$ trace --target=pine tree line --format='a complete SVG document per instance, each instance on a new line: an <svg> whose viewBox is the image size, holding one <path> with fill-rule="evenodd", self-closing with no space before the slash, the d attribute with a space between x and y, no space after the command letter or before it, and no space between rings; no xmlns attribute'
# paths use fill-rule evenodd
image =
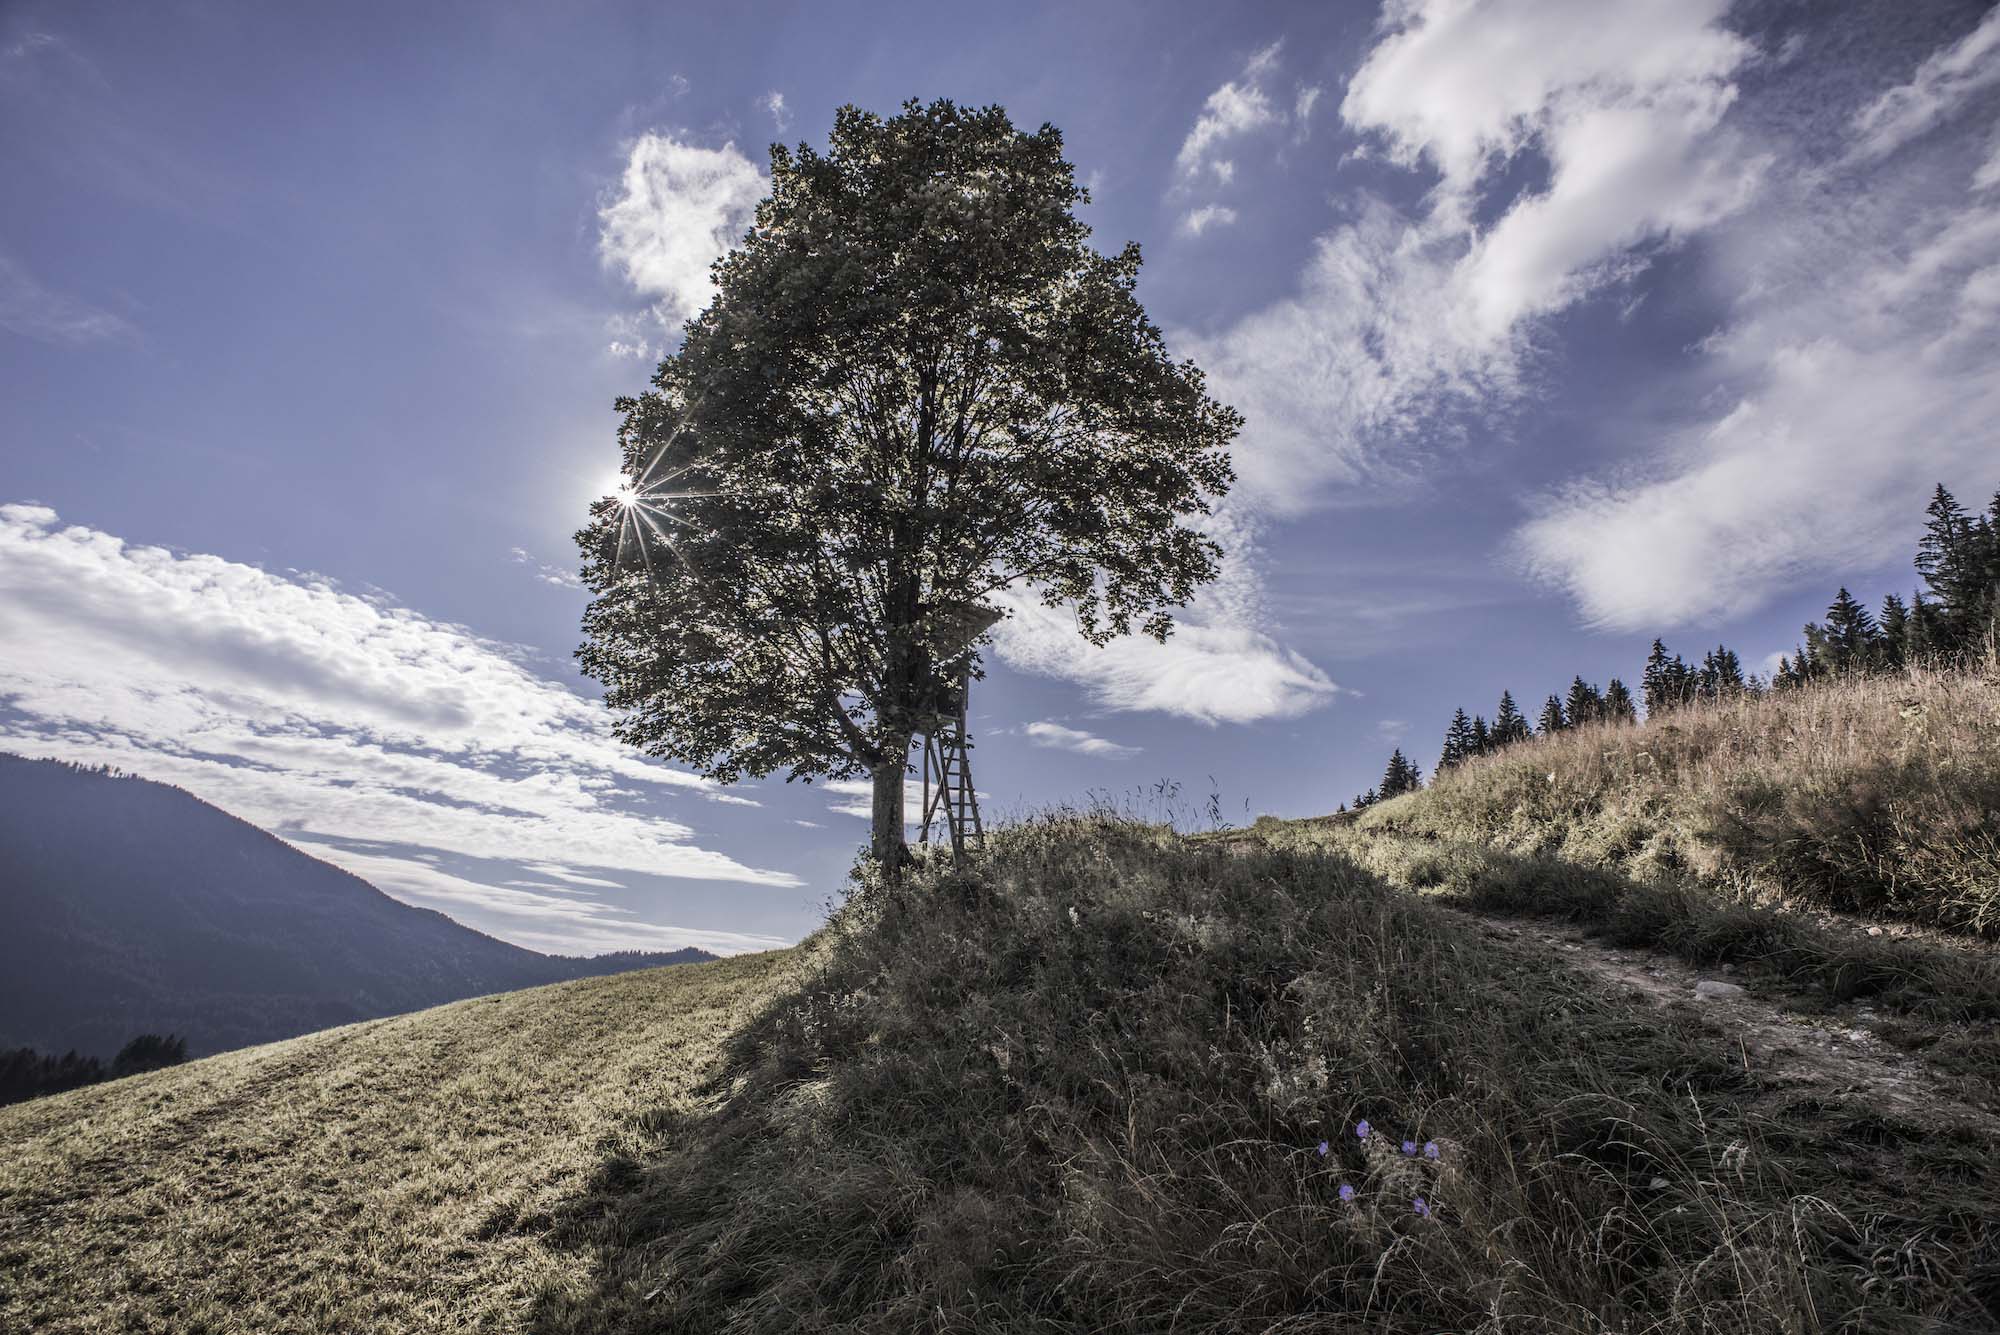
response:
<svg viewBox="0 0 2000 1335"><path fill-rule="evenodd" d="M1872 614L1843 587L1829 606L1825 621L1807 624L1794 655L1781 659L1774 685L1784 689L1849 673L1896 671L1911 665L1950 665L1990 652L2000 638L2000 492L1996 492L1985 516L1968 512L1941 483L1926 508L1926 524L1914 562L1923 586L1913 590L1908 604L1895 594L1886 595L1878 613Z"/></svg>
<svg viewBox="0 0 2000 1335"><path fill-rule="evenodd" d="M172 1065L187 1061L186 1040L176 1035L142 1034L126 1044L108 1065L97 1057L84 1056L72 1050L60 1056L44 1054L27 1047L0 1051L0 1106Z"/></svg>
<svg viewBox="0 0 2000 1335"><path fill-rule="evenodd" d="M1706 651L1698 665L1668 651L1657 637L1641 673L1639 699L1616 677L1601 689L1577 675L1564 694L1549 694L1532 726L1505 689L1492 722L1457 708L1446 730L1436 774L1524 739L1593 723L1636 724L1641 701L1648 719L1691 704L1790 688L1848 673L1894 671L1913 665L1949 666L1991 651L2000 643L2000 492L1984 516L1969 513L1941 483L1926 509L1927 520L1914 563L1923 583L1906 602L1890 593L1874 615L1842 586L1821 622L1808 623L1794 655L1782 657L1770 682L1745 671L1739 655L1725 644ZM1396 749L1381 786L1353 799L1354 811L1421 786L1419 771Z"/></svg>

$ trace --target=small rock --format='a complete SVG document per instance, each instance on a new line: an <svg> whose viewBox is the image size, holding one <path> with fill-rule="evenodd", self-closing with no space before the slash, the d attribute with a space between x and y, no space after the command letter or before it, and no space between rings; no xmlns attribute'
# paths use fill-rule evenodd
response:
<svg viewBox="0 0 2000 1335"><path fill-rule="evenodd" d="M1722 967L1723 973L1734 973L1737 967L1732 963L1725 963Z"/></svg>
<svg viewBox="0 0 2000 1335"><path fill-rule="evenodd" d="M1715 999L1732 998L1744 995L1746 989L1739 985L1719 980L1701 980L1695 985L1694 994L1697 999Z"/></svg>
<svg viewBox="0 0 2000 1335"><path fill-rule="evenodd" d="M1883 929L1878 926L1872 926L1867 929L1867 935L1874 937L1879 937L1884 934Z"/></svg>

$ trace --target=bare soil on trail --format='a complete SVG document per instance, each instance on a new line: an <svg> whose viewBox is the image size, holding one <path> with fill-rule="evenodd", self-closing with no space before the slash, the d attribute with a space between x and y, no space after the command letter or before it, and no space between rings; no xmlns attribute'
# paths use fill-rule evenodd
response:
<svg viewBox="0 0 2000 1335"><path fill-rule="evenodd" d="M1566 922L1456 911L1479 925L1487 937L1502 945L1545 951L1622 994L1698 1020L1763 1089L1758 1102L1773 1112L1807 1106L1845 1109L1868 1118L1959 1130L2000 1138L2000 1100L1934 1067L1915 1051L1948 1036L1947 1027L1881 1014L1864 1002L1829 1006L1823 998L1786 988L1782 980L1721 965L1706 971L1662 952L1611 945ZM1702 983L1723 983L1740 990L1721 995L1703 995Z"/></svg>

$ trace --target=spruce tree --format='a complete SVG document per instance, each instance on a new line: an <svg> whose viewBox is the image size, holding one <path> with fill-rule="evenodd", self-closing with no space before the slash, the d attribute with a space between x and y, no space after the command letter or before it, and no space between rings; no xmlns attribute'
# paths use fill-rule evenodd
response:
<svg viewBox="0 0 2000 1335"><path fill-rule="evenodd" d="M1670 667L1663 641L1656 637L1642 672L1642 694L1648 717L1660 714L1672 708L1676 701L1670 698Z"/></svg>
<svg viewBox="0 0 2000 1335"><path fill-rule="evenodd" d="M1420 769L1405 758L1398 747L1392 755L1379 790L1380 800L1387 800L1418 789L1421 785Z"/></svg>
<svg viewBox="0 0 2000 1335"><path fill-rule="evenodd" d="M1573 679L1564 707L1564 712L1568 725L1573 727L1597 721L1603 716L1604 702L1602 694L1597 687L1584 681L1579 675Z"/></svg>
<svg viewBox="0 0 2000 1335"><path fill-rule="evenodd" d="M1492 729L1493 740L1496 746L1505 746L1527 738L1532 734L1528 719L1519 710L1509 690L1503 690Z"/></svg>
<svg viewBox="0 0 2000 1335"><path fill-rule="evenodd" d="M1449 724L1437 769L1439 773L1455 766L1476 753L1472 727L1464 709L1460 707Z"/></svg>
<svg viewBox="0 0 2000 1335"><path fill-rule="evenodd" d="M1984 572L1980 558L1981 534L1973 518L1956 500L1940 482L1926 508L1927 520L1914 563L1936 600L1940 611L1932 627L1934 651L1948 655L1956 654L1969 647L1973 639Z"/></svg>
<svg viewBox="0 0 2000 1335"><path fill-rule="evenodd" d="M1605 689L1603 700L1603 716L1614 725L1627 725L1636 723L1637 719L1635 704L1631 693L1620 679L1612 678Z"/></svg>
<svg viewBox="0 0 2000 1335"><path fill-rule="evenodd" d="M1892 671L1901 669L1905 664L1910 628L1910 616L1908 608L1895 593L1885 595L1877 620L1880 633L1878 641L1878 664L1881 668Z"/></svg>
<svg viewBox="0 0 2000 1335"><path fill-rule="evenodd" d="M1541 713L1538 726L1541 735L1546 736L1562 731L1567 725L1564 713L1562 699L1552 693L1547 699Z"/></svg>
<svg viewBox="0 0 2000 1335"><path fill-rule="evenodd" d="M1492 732L1483 716L1475 715L1472 725L1472 755L1484 755L1495 749Z"/></svg>
<svg viewBox="0 0 2000 1335"><path fill-rule="evenodd" d="M1877 655L1878 632L1874 621L1864 606L1854 599L1845 587L1841 587L1828 609L1825 623L1821 631L1825 659L1830 670L1836 674L1865 671L1874 665Z"/></svg>

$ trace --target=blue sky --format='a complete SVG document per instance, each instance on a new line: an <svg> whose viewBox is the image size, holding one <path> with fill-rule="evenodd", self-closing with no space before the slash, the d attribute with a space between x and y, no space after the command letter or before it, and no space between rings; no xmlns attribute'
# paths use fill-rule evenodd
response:
<svg viewBox="0 0 2000 1335"><path fill-rule="evenodd" d="M1323 812L1374 782L1398 742L1428 770L1454 706L1489 712L1504 686L1528 709L1574 674L1634 677L1653 634L1692 654L1722 639L1760 665L1844 582L1869 599L1912 584L1907 556L1935 481L1974 501L2000 485L2000 10L1951 0L1859 5L1701 0L1397 0L1319 5L902 6L11 4L0 26L0 748L116 765L185 786L406 897L527 945L573 952L693 943L730 951L795 939L813 926L866 834L854 794L766 783L725 790L619 747L571 659L583 602L569 536L617 467L611 399L642 386L757 196L769 142L822 142L836 106L948 97L1062 127L1100 246L1143 243L1142 301L1249 422L1236 455L1241 481L1215 522L1233 557L1171 644L1086 652L1059 618L1023 614L1003 627L975 707L977 784L1001 814L1180 783L1190 811L1217 792L1225 817Z"/></svg>

